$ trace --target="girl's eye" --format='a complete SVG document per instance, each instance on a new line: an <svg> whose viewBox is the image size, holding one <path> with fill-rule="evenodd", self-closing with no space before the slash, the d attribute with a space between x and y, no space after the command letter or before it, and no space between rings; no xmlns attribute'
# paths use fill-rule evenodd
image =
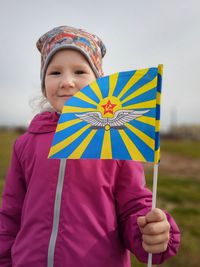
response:
<svg viewBox="0 0 200 267"><path fill-rule="evenodd" d="M78 74L78 75L86 73L82 70L78 70L74 72L76 73L74 74Z"/></svg>
<svg viewBox="0 0 200 267"><path fill-rule="evenodd" d="M61 73L58 71L53 71L49 74L54 75L59 75Z"/></svg>

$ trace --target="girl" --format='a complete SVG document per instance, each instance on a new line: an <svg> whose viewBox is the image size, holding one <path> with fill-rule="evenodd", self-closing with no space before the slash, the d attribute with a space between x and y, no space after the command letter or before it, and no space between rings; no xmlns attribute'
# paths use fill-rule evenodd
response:
<svg viewBox="0 0 200 267"><path fill-rule="evenodd" d="M159 264L176 253L178 249L180 236L178 228L171 216L159 209L151 210L152 193L145 187L145 180L142 166L139 162L112 160L67 160L64 182L60 179L59 166L60 160L47 159L52 140L62 107L65 101L95 79L103 75L102 66L102 59L106 51L105 47L101 40L96 36L79 29L65 26L61 26L53 29L42 36L37 42L37 46L41 54L41 71L42 93L51 106L53 110L36 115L30 124L28 131L17 140L14 146L12 160L6 180L0 213L0 267L43 267L48 266L63 267L67 266L72 267L130 267L130 250L141 262L147 262L148 252L153 253L153 264Z"/></svg>

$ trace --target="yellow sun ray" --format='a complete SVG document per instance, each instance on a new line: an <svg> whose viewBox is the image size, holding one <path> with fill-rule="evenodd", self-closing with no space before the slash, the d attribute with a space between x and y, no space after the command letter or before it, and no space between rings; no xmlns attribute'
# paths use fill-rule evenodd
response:
<svg viewBox="0 0 200 267"><path fill-rule="evenodd" d="M77 118L77 119L70 120L62 123L60 123L57 125L56 132L59 132L66 129L67 128L76 124L82 122L82 120Z"/></svg>
<svg viewBox="0 0 200 267"><path fill-rule="evenodd" d="M134 84L138 81L147 73L149 69L144 69L143 71L139 70L137 70L129 80L125 86L120 93L118 97L119 98L121 98Z"/></svg>
<svg viewBox="0 0 200 267"><path fill-rule="evenodd" d="M84 101L93 105L97 106L98 103L97 103L93 100L80 91L76 93L75 97Z"/></svg>
<svg viewBox="0 0 200 267"><path fill-rule="evenodd" d="M48 157L51 157L52 156L66 147L81 135L89 128L90 128L90 125L87 125L85 126L67 138L55 145L51 147Z"/></svg>
<svg viewBox="0 0 200 267"><path fill-rule="evenodd" d="M150 108L155 108L156 106L156 100L154 99L155 100L151 100L147 101L134 104L126 106L123 107L126 109L135 109Z"/></svg>
<svg viewBox="0 0 200 267"><path fill-rule="evenodd" d="M81 144L76 148L68 158L72 159L81 158L82 155L89 144L94 136L96 134L97 130L91 130L91 131Z"/></svg>
<svg viewBox="0 0 200 267"><path fill-rule="evenodd" d="M153 150L155 150L155 140L150 137L143 132L138 129L130 124L129 125L127 122L126 127L137 136L148 146Z"/></svg>
<svg viewBox="0 0 200 267"><path fill-rule="evenodd" d="M119 130L119 133L130 155L133 160L142 161L146 161L146 160L142 154L132 141L129 137L124 131L125 130Z"/></svg>
<svg viewBox="0 0 200 267"><path fill-rule="evenodd" d="M142 116L136 119L136 120L144 123L155 127L156 123L155 121L156 121L154 117L153 117Z"/></svg>
<svg viewBox="0 0 200 267"><path fill-rule="evenodd" d="M153 80L144 85L130 95L126 97L126 98L121 101L122 104L142 94L156 87L157 85L157 75Z"/></svg>
<svg viewBox="0 0 200 267"><path fill-rule="evenodd" d="M119 73L115 73L115 74L109 76L109 89L110 87L108 97L114 96L113 95L113 93L116 87L116 85L118 81Z"/></svg>
<svg viewBox="0 0 200 267"><path fill-rule="evenodd" d="M89 85L90 87L98 98L101 99L103 98L102 95L101 91L96 81L97 80L94 81Z"/></svg>
<svg viewBox="0 0 200 267"><path fill-rule="evenodd" d="M111 140L110 131L105 131L103 141L101 154L101 158L104 159L112 159L112 153Z"/></svg>
<svg viewBox="0 0 200 267"><path fill-rule="evenodd" d="M94 108L84 108L72 106L64 106L62 111L63 115L65 113L74 113L83 112L96 111L96 109Z"/></svg>

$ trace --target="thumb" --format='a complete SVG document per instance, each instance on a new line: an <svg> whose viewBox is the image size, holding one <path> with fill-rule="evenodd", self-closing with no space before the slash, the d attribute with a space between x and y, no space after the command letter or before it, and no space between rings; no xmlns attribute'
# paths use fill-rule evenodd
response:
<svg viewBox="0 0 200 267"><path fill-rule="evenodd" d="M147 224L146 217L145 216L141 216L137 218L137 223L140 228L142 228Z"/></svg>

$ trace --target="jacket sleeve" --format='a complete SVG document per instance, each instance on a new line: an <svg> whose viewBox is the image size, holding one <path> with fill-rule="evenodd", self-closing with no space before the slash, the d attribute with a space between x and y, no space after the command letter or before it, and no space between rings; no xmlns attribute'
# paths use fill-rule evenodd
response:
<svg viewBox="0 0 200 267"><path fill-rule="evenodd" d="M11 267L12 265L11 253L11 249L16 237L20 227L21 216L21 212L24 198L25 194L25 185L23 172L14 147L13 152L11 163L8 171L2 196L2 206L0 210L0 267Z"/></svg>
<svg viewBox="0 0 200 267"><path fill-rule="evenodd" d="M120 230L121 236L123 240L125 247L129 250L136 256L139 261L147 263L148 259L148 253L143 249L142 244L142 237L141 233L137 224L137 216L144 216L147 212L151 210L152 200L152 192L145 187L145 180L143 168L142 164L138 162L130 161L123 161L116 187L116 200L118 219ZM168 220L170 224L170 238L167 249L165 252L157 254L153 254L153 264L161 264L165 260L170 257L176 254L180 243L180 233L178 228L175 222L171 216L167 212L166 214Z"/></svg>

